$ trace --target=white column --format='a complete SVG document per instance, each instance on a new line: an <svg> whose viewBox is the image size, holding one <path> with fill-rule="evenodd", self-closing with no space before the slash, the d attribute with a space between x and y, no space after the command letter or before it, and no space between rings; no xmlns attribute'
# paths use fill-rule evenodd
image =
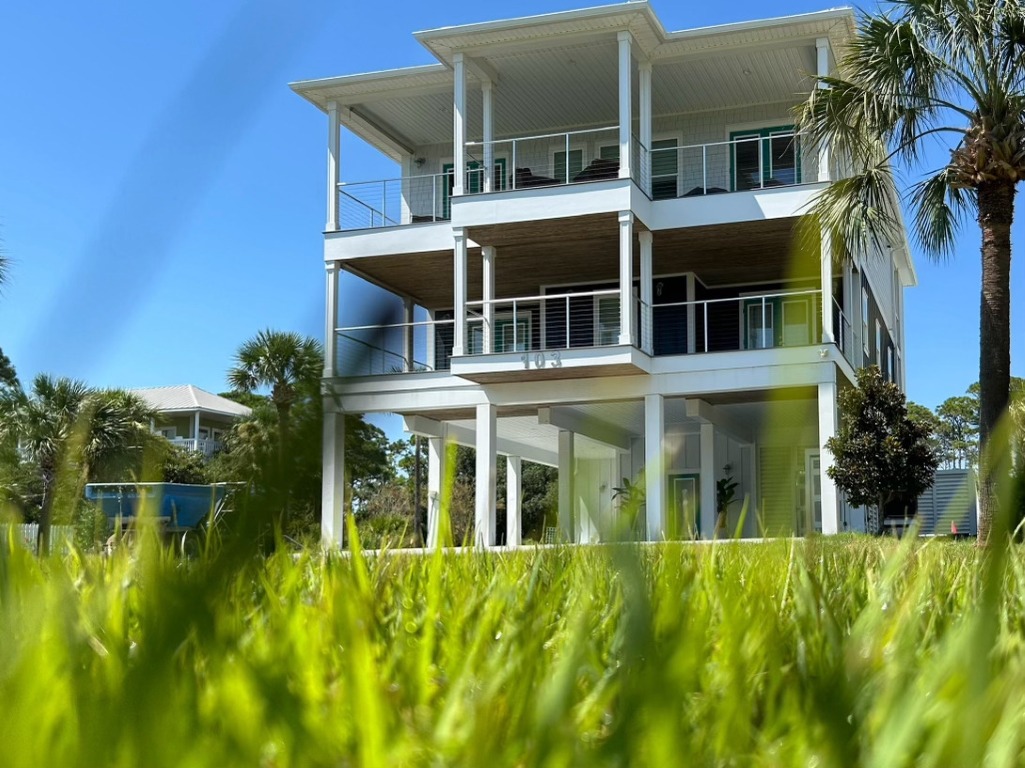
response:
<svg viewBox="0 0 1025 768"><path fill-rule="evenodd" d="M619 244L620 254L620 345L629 345L634 344L633 319L633 215L630 211L620 211L619 219L620 240Z"/></svg>
<svg viewBox="0 0 1025 768"><path fill-rule="evenodd" d="M483 308L483 350L486 354L494 352L494 309L495 287L495 265L496 249L492 246L482 246L482 288Z"/></svg>
<svg viewBox="0 0 1025 768"><path fill-rule="evenodd" d="M338 185L340 181L340 125L339 106L337 102L332 101L327 104L328 118L328 153L327 174L328 178L327 203L327 221L325 227L325 231L335 231L339 229L339 198Z"/></svg>
<svg viewBox="0 0 1025 768"><path fill-rule="evenodd" d="M619 133L620 155L619 178L631 178L631 153L630 149L632 128L632 60L631 49L632 37L629 32L623 31L618 33L619 69L618 87L619 107Z"/></svg>
<svg viewBox="0 0 1025 768"><path fill-rule="evenodd" d="M338 325L339 290L339 270L337 262L326 262L325 328L324 345L324 364L323 377L328 378L338 376L337 363L337 342L336 329Z"/></svg>
<svg viewBox="0 0 1025 768"><path fill-rule="evenodd" d="M200 428L200 414L198 410L194 415L193 434L193 438L198 441L199 440L200 436L199 432ZM197 441L196 446L198 449L199 445Z"/></svg>
<svg viewBox="0 0 1025 768"><path fill-rule="evenodd" d="M466 354L466 308L467 286L467 240L464 228L453 228L454 242L454 264L453 268L454 280L454 327L452 356L458 356Z"/></svg>
<svg viewBox="0 0 1025 768"><path fill-rule="evenodd" d="M492 547L495 543L496 513L497 408L493 404L483 403L476 406L476 493L475 516L475 540L478 547Z"/></svg>
<svg viewBox="0 0 1025 768"><path fill-rule="evenodd" d="M521 532L522 496L521 486L522 480L522 462L519 456L507 456L507 473L506 486L507 490L506 505L506 545L511 546L517 546L521 544L522 538Z"/></svg>
<svg viewBox="0 0 1025 768"><path fill-rule="evenodd" d="M641 349L649 354L653 354L653 286L652 263L652 246L653 236L651 231L647 230L638 231L638 236L640 247L640 271L641 326L640 331Z"/></svg>
<svg viewBox="0 0 1025 768"><path fill-rule="evenodd" d="M647 535L648 541L663 541L666 535L667 479L665 471L664 438L664 399L662 395L652 394L644 397L644 454L645 500Z"/></svg>
<svg viewBox="0 0 1025 768"><path fill-rule="evenodd" d="M652 158L651 154L652 144L652 101L651 97L652 81L652 63L646 60L639 63L639 138L643 147L640 159L642 167L640 176L644 184L644 191L651 195L651 178Z"/></svg>
<svg viewBox="0 0 1025 768"><path fill-rule="evenodd" d="M454 122L453 145L453 171L454 175L452 195L457 196L464 194L464 184L466 176L465 156L466 134L466 84L464 58L462 53L454 53L453 58L454 80Z"/></svg>
<svg viewBox="0 0 1025 768"><path fill-rule="evenodd" d="M700 525L702 538L709 539L714 537L716 514L716 480L715 453L715 428L713 424L708 422L703 422L700 427Z"/></svg>
<svg viewBox="0 0 1025 768"><path fill-rule="evenodd" d="M414 333L415 327L413 324L415 320L414 303L411 298L403 297L403 304L404 323L403 330L404 370L408 372L414 370L414 346L415 338Z"/></svg>
<svg viewBox="0 0 1025 768"><path fill-rule="evenodd" d="M426 341L426 364L429 370L435 370L436 366L436 328L434 324L435 320L435 310L427 310Z"/></svg>
<svg viewBox="0 0 1025 768"><path fill-rule="evenodd" d="M481 82L482 91L483 123L483 163L484 167L483 178L483 192L491 192L494 172L493 121L493 84L491 80L486 79Z"/></svg>
<svg viewBox="0 0 1025 768"><path fill-rule="evenodd" d="M693 273L689 273L686 278L686 299L688 303L686 309L687 331L687 351L690 355L696 352L697 329L696 324L697 312L697 308L694 303L696 299L696 280Z"/></svg>
<svg viewBox="0 0 1025 768"><path fill-rule="evenodd" d="M831 237L826 228L821 228L820 265L821 289L821 306L822 343L827 344L833 343L835 339L832 308L833 304L833 270Z"/></svg>
<svg viewBox="0 0 1025 768"><path fill-rule="evenodd" d="M821 77L829 75L829 63L830 51L828 38L818 38L816 42L817 64L817 75ZM824 142L819 146L818 167L818 182L830 181L830 148L828 143ZM825 84L819 82L817 88L826 88Z"/></svg>
<svg viewBox="0 0 1025 768"><path fill-rule="evenodd" d="M558 524L561 540L569 542L574 540L574 523L576 502L574 433L562 429L558 434Z"/></svg>
<svg viewBox="0 0 1025 768"><path fill-rule="evenodd" d="M441 507L443 500L443 491L446 475L447 449L446 440L446 425L442 421L442 435L428 439L428 484L427 507L428 511L427 528L427 547L433 549L440 544L440 536Z"/></svg>
<svg viewBox="0 0 1025 768"><path fill-rule="evenodd" d="M345 469L344 465L345 421L344 414L338 413L333 398L327 396L324 400L322 459L322 499L321 538L324 546L341 546L344 541L344 515Z"/></svg>
<svg viewBox="0 0 1025 768"><path fill-rule="evenodd" d="M837 433L837 388L835 380L835 367L830 365L833 380L818 383L818 427L820 451L820 485L822 512L822 534L834 534L840 532L840 518L839 499L835 483L827 474L827 469L833 465L833 456L826 446L826 441ZM811 482L810 478L805 482Z"/></svg>

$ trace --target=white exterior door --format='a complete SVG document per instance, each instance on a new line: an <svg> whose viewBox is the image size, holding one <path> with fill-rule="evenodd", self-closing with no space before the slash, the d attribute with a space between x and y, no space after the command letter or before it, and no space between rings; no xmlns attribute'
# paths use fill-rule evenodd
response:
<svg viewBox="0 0 1025 768"><path fill-rule="evenodd" d="M809 517L805 529L809 531L813 530L818 533L822 532L821 466L819 451L808 450L805 456L805 507L806 513Z"/></svg>

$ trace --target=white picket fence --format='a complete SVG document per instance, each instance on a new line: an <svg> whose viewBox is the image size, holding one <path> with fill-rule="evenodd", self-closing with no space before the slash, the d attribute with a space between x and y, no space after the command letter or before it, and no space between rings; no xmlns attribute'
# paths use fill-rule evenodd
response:
<svg viewBox="0 0 1025 768"><path fill-rule="evenodd" d="M16 542L23 545L32 551L36 551L39 529L39 523L30 524L0 525L0 541L5 541L11 538ZM51 550L56 551L68 549L73 544L75 530L74 526L52 526L50 536Z"/></svg>

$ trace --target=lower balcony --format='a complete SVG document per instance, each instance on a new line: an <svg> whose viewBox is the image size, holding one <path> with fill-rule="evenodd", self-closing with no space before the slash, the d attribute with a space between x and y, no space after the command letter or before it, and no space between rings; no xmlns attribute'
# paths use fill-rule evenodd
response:
<svg viewBox="0 0 1025 768"><path fill-rule="evenodd" d="M605 288L596 290L548 293L512 298L468 302L464 354L453 356L455 322L450 313L436 312L436 318L419 322L337 328L338 376L351 377L450 370L454 375L480 382L530 380L647 373L651 357L705 354L821 345L823 339L821 293L818 289L773 291L725 296L713 295L692 301L664 301L656 295L652 307L633 297L630 333L624 338L619 289ZM835 300L831 314L836 346L853 363L851 324Z"/></svg>
<svg viewBox="0 0 1025 768"><path fill-rule="evenodd" d="M201 453L208 458L221 449L221 441L205 438L179 438L170 438L169 441L173 445L184 450Z"/></svg>

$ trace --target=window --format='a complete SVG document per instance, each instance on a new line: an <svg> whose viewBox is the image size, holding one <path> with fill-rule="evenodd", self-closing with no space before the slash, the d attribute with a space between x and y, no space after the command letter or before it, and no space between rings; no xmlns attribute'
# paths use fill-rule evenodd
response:
<svg viewBox="0 0 1025 768"><path fill-rule="evenodd" d="M679 152L677 151L678 141L674 138L653 141L651 159L651 196L653 200L671 199L678 197L678 184Z"/></svg>
<svg viewBox="0 0 1025 768"><path fill-rule="evenodd" d="M875 320L875 342L876 364L882 366L882 330L880 320Z"/></svg>
<svg viewBox="0 0 1025 768"><path fill-rule="evenodd" d="M774 303L770 300L760 300L756 299L748 303L746 309L746 322L747 338L746 349L762 349L774 347Z"/></svg>
<svg viewBox="0 0 1025 768"><path fill-rule="evenodd" d="M894 351L892 346L888 346L887 351L887 368L888 380L893 383L896 383L896 379L894 367Z"/></svg>
<svg viewBox="0 0 1025 768"><path fill-rule="evenodd" d="M559 183L570 183L583 169L583 149L571 149L569 152L569 169L567 177L566 154L565 150L558 151L554 153L553 162L553 178Z"/></svg>
<svg viewBox="0 0 1025 768"><path fill-rule="evenodd" d="M811 343L810 311L809 302L806 298L782 300L782 346L801 346Z"/></svg>
<svg viewBox="0 0 1025 768"><path fill-rule="evenodd" d="M597 296L595 300L596 330L597 330L595 342L596 346L615 345L619 343L620 325L620 304L618 296Z"/></svg>
<svg viewBox="0 0 1025 768"><path fill-rule="evenodd" d="M740 191L762 187L791 185L800 183L800 147L792 125L732 132L730 138L732 143L731 162L731 178L734 191Z"/></svg>
<svg viewBox="0 0 1025 768"><path fill-rule="evenodd" d="M495 316L493 323L494 332L492 344L494 353L498 353L518 351L528 351L531 347L531 318L529 312L518 312L515 322L512 313L504 313ZM485 354L484 343L484 323L483 318L480 322L476 322L468 328L468 355Z"/></svg>
<svg viewBox="0 0 1025 768"><path fill-rule="evenodd" d="M862 328L863 348L866 359L870 353L869 320L869 301L867 289L862 287L862 308L861 312L862 318Z"/></svg>

